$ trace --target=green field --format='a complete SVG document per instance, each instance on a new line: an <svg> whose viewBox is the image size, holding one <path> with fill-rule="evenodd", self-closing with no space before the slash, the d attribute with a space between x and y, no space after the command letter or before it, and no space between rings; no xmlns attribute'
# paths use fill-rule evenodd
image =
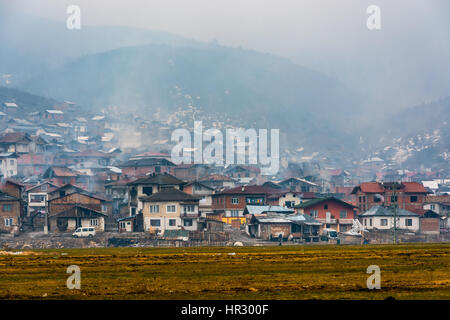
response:
<svg viewBox="0 0 450 320"><path fill-rule="evenodd" d="M0 299L384 299L390 297L398 299L450 299L450 244L408 244L396 245L335 246L330 245L312 246L240 247L164 248L126 248L60 249L28 251L21 255L0 254ZM69 265L78 265L81 270L81 289L69 290L66 286L67 275L66 270ZM381 270L381 289L369 290L365 284L370 275L365 272L369 265L378 265Z"/></svg>

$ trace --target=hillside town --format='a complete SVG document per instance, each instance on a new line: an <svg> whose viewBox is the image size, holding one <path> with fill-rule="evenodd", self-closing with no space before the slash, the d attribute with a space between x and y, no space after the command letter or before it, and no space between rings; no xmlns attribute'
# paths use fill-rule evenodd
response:
<svg viewBox="0 0 450 320"><path fill-rule="evenodd" d="M41 234L45 237L55 234L72 235L78 228L94 228L97 234L144 235L160 239L184 240L203 239L233 243L249 243L253 240L301 243L318 242L367 243L372 241L389 242L393 236L406 241L440 241L449 237L450 173L447 169L434 170L423 168L413 171L400 168L380 158L370 158L348 167L324 167L312 162L295 162L284 153L281 154L283 165L275 176L265 176L258 165L216 165L197 163L175 164L171 159L170 132L181 127L187 128L194 110L189 108L164 120L157 119L150 121L111 111L97 114L81 113L75 103L66 101L38 111L22 110L20 105L12 101L2 101L0 116L0 158L1 162L0 237L20 237L29 234ZM215 128L224 128L223 123L216 120Z"/></svg>

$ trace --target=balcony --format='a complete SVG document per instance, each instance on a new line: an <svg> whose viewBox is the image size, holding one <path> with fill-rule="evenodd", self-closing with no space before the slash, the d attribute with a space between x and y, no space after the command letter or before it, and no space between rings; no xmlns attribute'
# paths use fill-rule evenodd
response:
<svg viewBox="0 0 450 320"><path fill-rule="evenodd" d="M342 219L339 219L339 224L353 224L353 219L344 218L340 218Z"/></svg>
<svg viewBox="0 0 450 320"><path fill-rule="evenodd" d="M320 218L314 218L318 221L324 224L335 224L337 223L337 219L331 219L333 218L328 219Z"/></svg>
<svg viewBox="0 0 450 320"><path fill-rule="evenodd" d="M194 212L186 213L184 211L181 215L182 218L195 218L200 217L200 213L198 212Z"/></svg>

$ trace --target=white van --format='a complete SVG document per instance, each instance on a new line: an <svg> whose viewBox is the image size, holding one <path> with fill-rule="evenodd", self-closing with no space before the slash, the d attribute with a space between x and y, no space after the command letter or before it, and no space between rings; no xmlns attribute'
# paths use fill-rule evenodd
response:
<svg viewBox="0 0 450 320"><path fill-rule="evenodd" d="M81 227L76 229L72 236L76 238L83 237L87 237L91 238L95 236L96 233L95 228L91 227Z"/></svg>

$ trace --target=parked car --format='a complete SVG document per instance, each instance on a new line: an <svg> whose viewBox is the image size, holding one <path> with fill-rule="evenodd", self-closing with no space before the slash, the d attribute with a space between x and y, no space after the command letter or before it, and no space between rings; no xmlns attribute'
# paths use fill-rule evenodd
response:
<svg viewBox="0 0 450 320"><path fill-rule="evenodd" d="M322 230L321 239L322 241L335 240L339 239L338 238L338 235L336 230L329 228L325 228Z"/></svg>
<svg viewBox="0 0 450 320"><path fill-rule="evenodd" d="M96 233L95 228L89 227L81 227L76 229L72 236L76 238L83 237L87 237L91 238L94 237Z"/></svg>

